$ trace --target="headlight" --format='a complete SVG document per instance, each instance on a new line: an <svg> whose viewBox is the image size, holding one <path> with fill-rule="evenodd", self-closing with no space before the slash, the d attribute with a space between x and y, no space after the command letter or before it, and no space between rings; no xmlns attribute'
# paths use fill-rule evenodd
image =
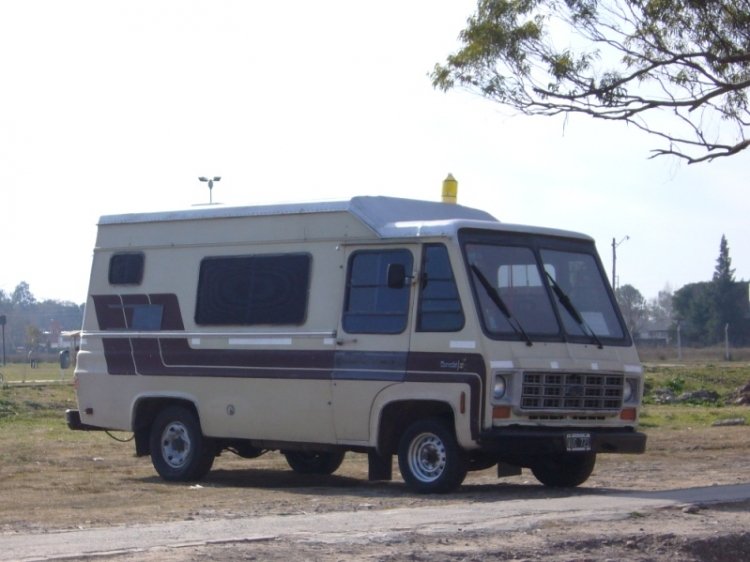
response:
<svg viewBox="0 0 750 562"><path fill-rule="evenodd" d="M623 396L623 402L629 402L634 399L636 395L637 383L632 379L625 379L624 383Z"/></svg>
<svg viewBox="0 0 750 562"><path fill-rule="evenodd" d="M493 389L493 398L496 400L502 399L505 395L506 391L506 381L504 377L499 375L495 377Z"/></svg>

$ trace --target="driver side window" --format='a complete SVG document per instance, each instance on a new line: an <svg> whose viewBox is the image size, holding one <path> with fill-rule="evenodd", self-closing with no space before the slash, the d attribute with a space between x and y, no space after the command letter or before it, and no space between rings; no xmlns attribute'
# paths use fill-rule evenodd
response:
<svg viewBox="0 0 750 562"><path fill-rule="evenodd" d="M342 323L343 328L347 333L396 334L403 332L406 328L408 321L411 283L404 283L396 287L388 284L388 271L390 265L401 265L406 272L413 272L413 258L411 252L401 249L389 249L385 250L366 250L353 253L349 261L345 301Z"/></svg>

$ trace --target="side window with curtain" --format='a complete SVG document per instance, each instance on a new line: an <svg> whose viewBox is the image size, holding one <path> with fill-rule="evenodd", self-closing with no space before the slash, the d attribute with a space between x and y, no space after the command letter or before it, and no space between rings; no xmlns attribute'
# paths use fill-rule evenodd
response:
<svg viewBox="0 0 750 562"><path fill-rule="evenodd" d="M432 244L424 246L421 285L418 309L417 331L434 332L450 332L462 330L464 323L464 316L447 250L443 244Z"/></svg>
<svg viewBox="0 0 750 562"><path fill-rule="evenodd" d="M201 260L195 319L198 325L301 325L305 321L309 296L310 274L312 258L309 254L284 254L280 255L234 256L207 257Z"/></svg>
<svg viewBox="0 0 750 562"><path fill-rule="evenodd" d="M349 333L396 334L403 332L406 328L408 321L411 283L407 280L399 287L393 287L388 284L389 265L402 266L407 275L413 271L413 258L410 251L402 249L388 249L386 250L364 250L353 253L349 261L345 302L342 323L344 330Z"/></svg>

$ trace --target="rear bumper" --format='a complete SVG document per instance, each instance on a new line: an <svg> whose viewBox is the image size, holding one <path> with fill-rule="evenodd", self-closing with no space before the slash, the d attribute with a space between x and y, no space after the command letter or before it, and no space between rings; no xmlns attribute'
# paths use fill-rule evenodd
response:
<svg viewBox="0 0 750 562"><path fill-rule="evenodd" d="M496 452L503 456L559 454L567 452L568 436L572 434L590 434L590 452L599 453L638 454L644 453L647 439L645 434L629 429L604 429L570 428L542 429L536 428L511 427L507 428L497 428L481 433L479 441L482 449Z"/></svg>
<svg viewBox="0 0 750 562"><path fill-rule="evenodd" d="M66 422L70 430L89 431L103 431L104 428L89 425L82 423L79 410L67 409L65 413Z"/></svg>

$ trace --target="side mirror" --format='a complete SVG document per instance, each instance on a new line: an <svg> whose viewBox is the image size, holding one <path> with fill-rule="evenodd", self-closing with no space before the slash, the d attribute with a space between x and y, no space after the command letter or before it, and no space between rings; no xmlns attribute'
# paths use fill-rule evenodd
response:
<svg viewBox="0 0 750 562"><path fill-rule="evenodd" d="M406 272L404 264L392 263L388 265L387 272L387 287L393 289L400 289L404 288L406 280Z"/></svg>

